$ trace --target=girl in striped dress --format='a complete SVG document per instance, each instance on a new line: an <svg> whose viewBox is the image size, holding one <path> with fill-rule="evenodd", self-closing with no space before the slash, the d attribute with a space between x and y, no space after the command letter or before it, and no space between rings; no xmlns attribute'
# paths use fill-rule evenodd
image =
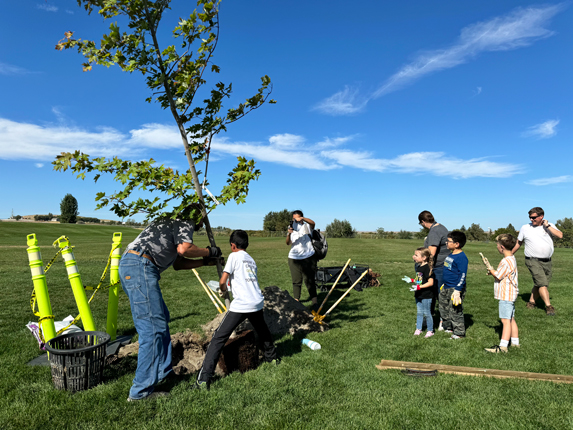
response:
<svg viewBox="0 0 573 430"><path fill-rule="evenodd" d="M496 237L497 249L504 257L499 264L497 270L492 269L488 271L488 275L492 275L495 281L494 286L494 297L499 300L499 316L503 326L502 337L499 345L495 345L489 348L484 348L488 352L496 353L503 352L507 352L510 341L512 347L519 347L518 327L515 318L515 302L519 293L518 284L518 274L516 260L512 252L516 242L516 238L509 234L502 234Z"/></svg>

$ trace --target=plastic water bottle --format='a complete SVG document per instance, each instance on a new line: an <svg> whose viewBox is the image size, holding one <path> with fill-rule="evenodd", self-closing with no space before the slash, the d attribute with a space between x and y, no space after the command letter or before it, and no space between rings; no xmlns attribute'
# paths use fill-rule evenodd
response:
<svg viewBox="0 0 573 430"><path fill-rule="evenodd" d="M312 350L317 350L321 349L321 345L318 343L309 339L306 338L302 340L302 344L306 345Z"/></svg>

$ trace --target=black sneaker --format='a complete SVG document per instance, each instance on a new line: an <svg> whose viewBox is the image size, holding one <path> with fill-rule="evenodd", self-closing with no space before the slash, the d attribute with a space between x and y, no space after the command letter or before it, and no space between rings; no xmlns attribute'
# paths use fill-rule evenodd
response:
<svg viewBox="0 0 573 430"><path fill-rule="evenodd" d="M210 382L202 381L197 381L191 386L191 390L203 390L208 391L210 388Z"/></svg>

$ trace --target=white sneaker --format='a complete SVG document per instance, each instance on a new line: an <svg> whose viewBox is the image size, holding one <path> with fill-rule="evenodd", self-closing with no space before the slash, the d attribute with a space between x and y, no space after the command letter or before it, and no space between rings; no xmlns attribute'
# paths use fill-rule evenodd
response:
<svg viewBox="0 0 573 430"><path fill-rule="evenodd" d="M438 326L438 331L444 331L443 325L442 324L442 320L440 320L439 327Z"/></svg>

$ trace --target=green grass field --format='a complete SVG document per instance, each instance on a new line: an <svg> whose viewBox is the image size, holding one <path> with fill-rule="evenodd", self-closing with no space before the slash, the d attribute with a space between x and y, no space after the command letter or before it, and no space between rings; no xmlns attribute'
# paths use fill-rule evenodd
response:
<svg viewBox="0 0 573 430"><path fill-rule="evenodd" d="M49 367L29 367L26 362L41 354L25 323L35 320L29 305L32 283L26 253L26 234L37 233L46 264L56 251L49 245L63 233L70 238L84 284L97 284L111 247L112 232L122 231L125 246L138 234L138 230L119 227L76 225L60 225L0 222L0 429L157 429L268 429L487 429L573 429L573 385L513 379L500 379L442 374L434 378L410 378L395 370L380 371L374 366L384 359L573 375L571 322L573 303L568 277L573 268L573 249L556 249L550 294L558 316L548 318L542 309L529 311L525 308L532 282L524 263L522 251L518 254L521 293L516 305L521 347L504 355L488 354L482 349L498 343L501 330L491 276L487 277L478 253L483 252L495 266L499 259L494 243L470 243L464 249L470 261L465 307L468 338L456 342L440 331L432 338L414 337L416 310L413 295L400 277L413 274L412 252L421 242L413 240L330 239L328 258L320 263L324 266L343 265L348 258L381 273L382 286L351 293L327 318L332 330L308 336L323 345L320 351L312 351L288 335L276 340L282 363L277 368L266 364L242 375L237 373L215 382L208 393L188 390L195 377L177 378L161 388L171 390L171 396L157 401L126 403L137 360L127 359L119 366L106 368L104 383L90 390L74 394L53 389ZM217 313L191 273L167 270L162 277L162 290L172 318L171 333L189 329L196 331ZM285 238L255 238L248 250L258 264L260 287L276 285L291 292ZM77 312L61 258L46 276L53 308L57 321ZM118 334L135 334L127 297L120 292ZM92 309L98 330L106 330L107 290L94 299ZM214 267L199 270L204 280L217 279ZM197 244L206 246L206 239L202 236ZM330 304L343 292L336 290ZM218 238L225 253L229 246Z"/></svg>

